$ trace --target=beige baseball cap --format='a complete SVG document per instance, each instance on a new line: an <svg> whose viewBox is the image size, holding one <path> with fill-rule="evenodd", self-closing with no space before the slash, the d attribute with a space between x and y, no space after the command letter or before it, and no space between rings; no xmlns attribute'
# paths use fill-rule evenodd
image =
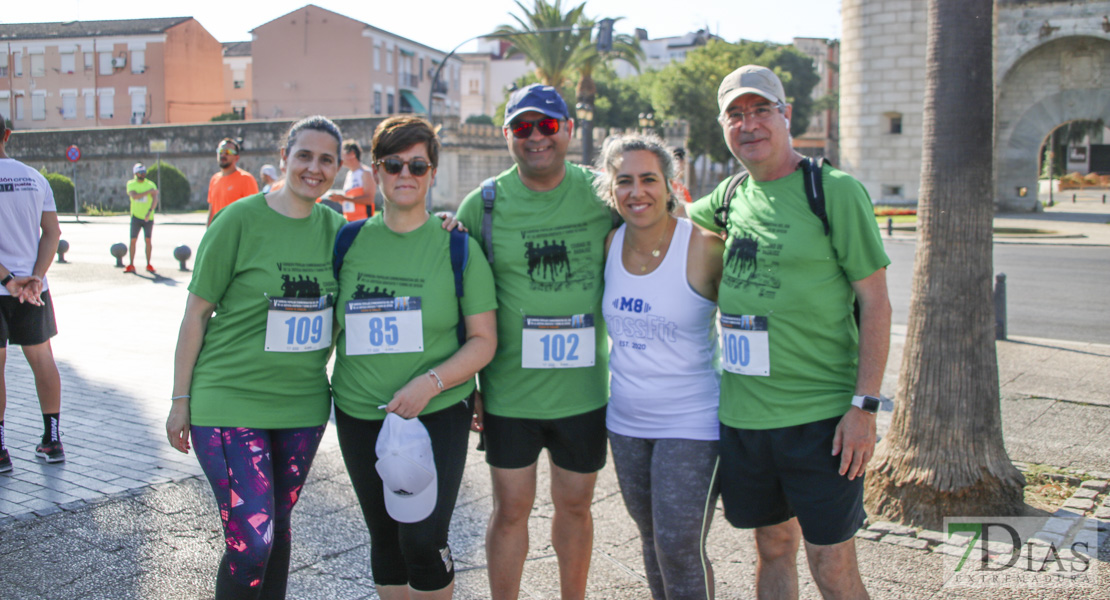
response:
<svg viewBox="0 0 1110 600"><path fill-rule="evenodd" d="M719 86L718 95L719 112L723 113L736 98L742 95L751 93L756 94L776 103L786 103L786 96L781 82L775 73L768 68L757 65L746 65L737 69L725 77Z"/></svg>

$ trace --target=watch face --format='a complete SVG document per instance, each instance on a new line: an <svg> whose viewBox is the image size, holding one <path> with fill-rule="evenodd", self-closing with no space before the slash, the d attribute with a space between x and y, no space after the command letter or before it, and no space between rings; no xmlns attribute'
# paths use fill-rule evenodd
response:
<svg viewBox="0 0 1110 600"><path fill-rule="evenodd" d="M874 413L878 412L881 404L880 399L872 396L864 396L862 409L867 412Z"/></svg>

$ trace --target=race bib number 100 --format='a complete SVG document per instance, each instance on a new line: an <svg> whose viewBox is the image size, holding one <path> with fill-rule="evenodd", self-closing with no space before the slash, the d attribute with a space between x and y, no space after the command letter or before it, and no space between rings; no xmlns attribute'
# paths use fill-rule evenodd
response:
<svg viewBox="0 0 1110 600"><path fill-rule="evenodd" d="M595 363L595 331L592 313L561 317L524 316L522 342L522 368L545 369L592 367Z"/></svg>
<svg viewBox="0 0 1110 600"><path fill-rule="evenodd" d="M424 348L423 341L421 297L398 297L352 300L347 302L345 316L345 332L346 354L350 356L376 354L422 352Z"/></svg>
<svg viewBox="0 0 1110 600"><path fill-rule="evenodd" d="M769 366L768 318L761 316L722 314L720 318L721 330L721 362L724 370L736 374L754 376L769 376Z"/></svg>
<svg viewBox="0 0 1110 600"><path fill-rule="evenodd" d="M333 318L332 297L328 295L320 298L269 298L269 305L265 341L265 352L305 352L329 348L332 341L332 324Z"/></svg>

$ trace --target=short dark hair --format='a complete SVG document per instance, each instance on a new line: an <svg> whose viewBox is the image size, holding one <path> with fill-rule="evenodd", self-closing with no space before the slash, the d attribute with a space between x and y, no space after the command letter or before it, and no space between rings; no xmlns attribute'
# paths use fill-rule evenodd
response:
<svg viewBox="0 0 1110 600"><path fill-rule="evenodd" d="M676 159L685 160L686 156L686 150L682 147L676 147L672 149L672 153Z"/></svg>
<svg viewBox="0 0 1110 600"><path fill-rule="evenodd" d="M230 138L224 138L216 145L218 146L229 145L233 146L236 152L237 153L241 152L241 147L238 141L234 139Z"/></svg>
<svg viewBox="0 0 1110 600"><path fill-rule="evenodd" d="M387 156L399 153L418 143L425 143L429 161L434 169L438 164L438 155L440 144L436 131L426 119L412 115L397 115L386 119L378 125L373 136L371 154L375 162Z"/></svg>
<svg viewBox="0 0 1110 600"><path fill-rule="evenodd" d="M321 115L314 115L300 120L292 125L285 135L284 151L288 154L295 142L298 134L305 129L319 131L330 135L336 139L337 158L339 157L342 141L342 133L336 124L329 119Z"/></svg>
<svg viewBox="0 0 1110 600"><path fill-rule="evenodd" d="M355 155L357 160L361 161L362 155L362 150L360 144L356 141L353 140L343 141L341 149L343 153L349 152L353 152Z"/></svg>

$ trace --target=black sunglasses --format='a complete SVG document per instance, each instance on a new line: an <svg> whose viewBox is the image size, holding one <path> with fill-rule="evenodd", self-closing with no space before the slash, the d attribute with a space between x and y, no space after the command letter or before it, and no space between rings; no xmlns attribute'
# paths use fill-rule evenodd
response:
<svg viewBox="0 0 1110 600"><path fill-rule="evenodd" d="M550 136L556 134L560 128L560 124L558 119L549 117L532 121L521 120L513 122L510 126L513 136L519 139L526 139L530 137L534 126L544 136Z"/></svg>
<svg viewBox="0 0 1110 600"><path fill-rule="evenodd" d="M415 177L420 177L426 174L432 166L428 161L422 158L415 158L409 161L404 161L395 157L387 157L376 162L375 164L381 166L389 175L396 175L400 174L404 166L408 165L410 174Z"/></svg>

